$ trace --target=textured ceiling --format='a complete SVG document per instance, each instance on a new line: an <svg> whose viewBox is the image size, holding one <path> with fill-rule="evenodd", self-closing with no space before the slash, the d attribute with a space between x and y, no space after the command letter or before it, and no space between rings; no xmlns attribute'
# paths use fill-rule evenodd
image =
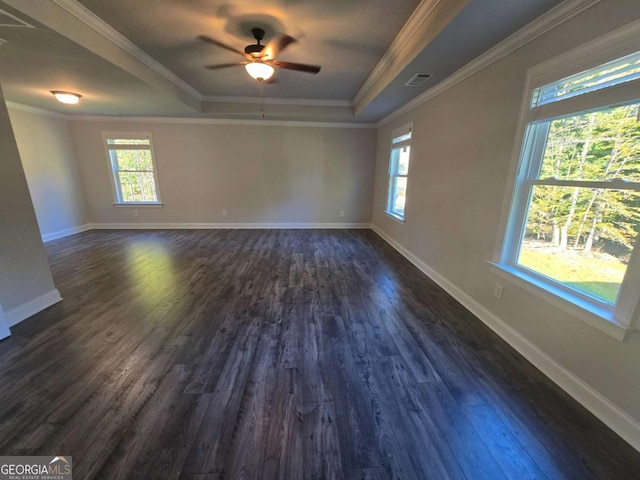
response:
<svg viewBox="0 0 640 480"><path fill-rule="evenodd" d="M562 0L509 1L511 0L472 0L464 10L421 52L414 59L383 91L376 101L372 102L359 116L361 121L369 121L381 118L413 99L417 94L434 86L547 11L559 4ZM405 87L405 83L415 74L420 72L432 74L431 78L420 88Z"/></svg>
<svg viewBox="0 0 640 480"><path fill-rule="evenodd" d="M30 2L19 0L0 0L0 7L32 24L37 28L0 27L0 60L0 81L7 99L19 103L67 113L142 116L146 115L235 118L257 118L261 111L256 99L260 95L258 83L251 79L240 66L213 72L202 67L206 64L227 63L241 59L230 52L196 40L197 35L205 34L240 49L251 42L250 28L258 26L267 30L266 41L278 33L285 33L299 39L279 56L280 60L323 65L318 75L278 70L277 83L264 86L267 109L273 119L321 121L375 122L435 85L478 56L561 2L557 0L470 0L461 12L454 14L424 49L410 52L410 59L356 117L350 105L415 9L429 1L349 0L108 0L66 0ZM102 35L87 16L105 22L158 63L155 67ZM81 104L73 108L56 103L48 91L54 89L75 91L84 95ZM403 84L416 73L429 73L434 76L421 87L407 87ZM439 5L451 5L462 0L449 0Z"/></svg>
<svg viewBox="0 0 640 480"><path fill-rule="evenodd" d="M265 96L295 98L351 100L368 75L387 49L418 4L418 0L391 1L387 0L209 0L155 0L151 1L111 0L80 0L81 3L126 37L204 95L257 96L259 92L257 84L239 67L215 71L205 70L202 65L234 62L242 59L233 53L196 40L197 35L205 34L242 50L246 44L254 43L250 31L252 27L263 27L267 33L266 42L278 31L292 36L299 40L279 56L280 60L321 65L323 70L317 75L281 70L277 72L279 83L265 85Z"/></svg>
<svg viewBox="0 0 640 480"><path fill-rule="evenodd" d="M7 41L0 46L0 80L6 99L17 103L62 112L97 113L114 115L129 114L161 115L170 112L177 115L188 114L191 110L170 96L164 95L144 82L108 62L41 24L29 19L36 28L0 27L0 37ZM51 89L78 92L83 95L83 101L75 108L59 104L50 93ZM24 19L23 15L0 2L1 8Z"/></svg>

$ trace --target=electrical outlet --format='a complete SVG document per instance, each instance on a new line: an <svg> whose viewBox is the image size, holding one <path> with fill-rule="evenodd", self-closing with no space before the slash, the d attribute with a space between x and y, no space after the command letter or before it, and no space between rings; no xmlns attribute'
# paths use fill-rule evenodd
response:
<svg viewBox="0 0 640 480"><path fill-rule="evenodd" d="M345 212L344 211L340 211L340 217L344 217L345 216Z"/></svg>
<svg viewBox="0 0 640 480"><path fill-rule="evenodd" d="M494 292L494 296L498 299L502 299L503 287L501 284L497 283L495 285Z"/></svg>
<svg viewBox="0 0 640 480"><path fill-rule="evenodd" d="M223 210L222 213L223 217L227 217L227 210Z"/></svg>
<svg viewBox="0 0 640 480"><path fill-rule="evenodd" d="M134 217L138 217L138 210L136 209L133 210L133 215Z"/></svg>

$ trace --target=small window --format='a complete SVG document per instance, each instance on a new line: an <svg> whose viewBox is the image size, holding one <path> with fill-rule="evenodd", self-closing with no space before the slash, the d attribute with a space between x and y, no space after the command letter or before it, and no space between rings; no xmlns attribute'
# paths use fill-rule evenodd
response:
<svg viewBox="0 0 640 480"><path fill-rule="evenodd" d="M524 114L525 126L519 165L500 263L503 267L560 298L625 327L632 322L638 301L637 279L640 275L637 245L640 225L640 52L602 64L591 69L530 89L530 101Z"/></svg>
<svg viewBox="0 0 640 480"><path fill-rule="evenodd" d="M115 200L117 204L160 204L160 199L158 190L157 173L154 164L154 159L151 135L149 133L139 134L103 134L109 162L113 177L115 193Z"/></svg>
<svg viewBox="0 0 640 480"><path fill-rule="evenodd" d="M389 185L387 207L386 213L400 220L405 220L405 212L411 145L412 128L410 124L393 132L392 136L391 149L389 168Z"/></svg>

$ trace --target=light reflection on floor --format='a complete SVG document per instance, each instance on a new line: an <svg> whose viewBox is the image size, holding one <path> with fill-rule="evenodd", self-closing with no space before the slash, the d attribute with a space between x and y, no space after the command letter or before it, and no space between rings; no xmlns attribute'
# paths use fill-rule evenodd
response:
<svg viewBox="0 0 640 480"><path fill-rule="evenodd" d="M137 293L138 301L147 306L156 306L161 304L169 298L177 298L180 288L170 252L165 245L153 242L144 241L142 242L134 242L129 245L127 250L128 270L131 288Z"/></svg>

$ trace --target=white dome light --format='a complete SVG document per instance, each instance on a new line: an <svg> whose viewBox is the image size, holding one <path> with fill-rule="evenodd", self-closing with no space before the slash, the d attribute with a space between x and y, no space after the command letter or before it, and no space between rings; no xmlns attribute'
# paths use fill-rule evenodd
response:
<svg viewBox="0 0 640 480"><path fill-rule="evenodd" d="M58 101L65 104L77 104L82 96L74 93L59 91L52 91L51 93L55 96Z"/></svg>
<svg viewBox="0 0 640 480"><path fill-rule="evenodd" d="M250 63L244 66L251 77L257 80L267 80L273 76L274 72L274 68L269 65L259 61L254 62Z"/></svg>

